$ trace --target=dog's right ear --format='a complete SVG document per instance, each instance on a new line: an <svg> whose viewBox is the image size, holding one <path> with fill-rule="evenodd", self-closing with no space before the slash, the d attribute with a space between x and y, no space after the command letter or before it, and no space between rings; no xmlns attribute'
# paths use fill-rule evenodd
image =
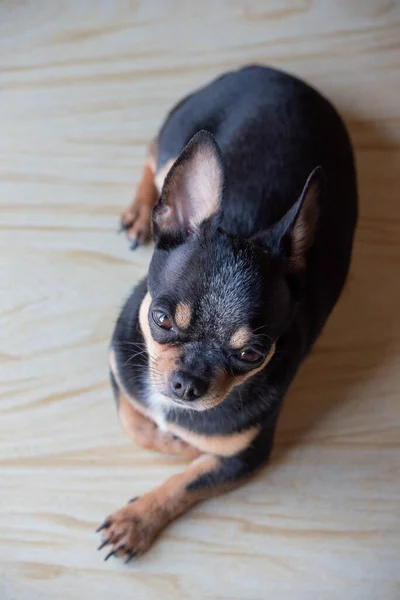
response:
<svg viewBox="0 0 400 600"><path fill-rule="evenodd" d="M153 232L156 242L163 234L173 237L183 239L198 231L202 223L219 212L221 204L224 181L224 172L221 152L212 134L203 130L195 135L187 144L171 168L166 177L159 200L153 211Z"/></svg>

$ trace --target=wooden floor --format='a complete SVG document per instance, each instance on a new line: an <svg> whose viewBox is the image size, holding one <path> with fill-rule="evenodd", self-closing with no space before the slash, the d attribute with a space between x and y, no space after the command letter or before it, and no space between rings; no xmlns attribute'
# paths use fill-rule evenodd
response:
<svg viewBox="0 0 400 600"><path fill-rule="evenodd" d="M400 598L400 362L400 3L395 1L282 1L170 2L3 0L0 4L0 329L1 349L0 458L0 596L1 600L154 599L287 600L395 600ZM126 567L114 558L105 564L96 549L98 539L94 531L102 518L134 495L141 494L181 468L179 462L137 449L122 435L107 381L107 345L116 315L131 286L145 273L152 249L129 253L125 240L115 234L119 212L127 204L138 181L146 145L167 110L180 96L225 70L254 61L275 65L307 79L332 99L346 119L355 145L360 187L360 218L350 282L318 345L300 373L287 398L271 466L249 485L198 507L170 527L146 556Z"/></svg>

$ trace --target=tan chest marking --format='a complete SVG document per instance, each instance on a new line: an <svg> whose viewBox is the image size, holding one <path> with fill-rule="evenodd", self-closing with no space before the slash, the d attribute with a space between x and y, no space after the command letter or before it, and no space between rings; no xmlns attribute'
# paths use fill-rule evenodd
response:
<svg viewBox="0 0 400 600"><path fill-rule="evenodd" d="M248 447L260 431L260 426L254 427L239 433L235 433L224 436L210 436L198 434L185 429L175 424L168 423L167 430L180 438L189 444L201 450L202 452L214 454L221 456L233 456Z"/></svg>

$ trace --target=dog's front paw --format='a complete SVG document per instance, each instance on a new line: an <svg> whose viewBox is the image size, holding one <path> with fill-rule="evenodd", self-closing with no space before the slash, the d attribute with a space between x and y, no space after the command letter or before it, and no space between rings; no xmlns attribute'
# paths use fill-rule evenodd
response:
<svg viewBox="0 0 400 600"><path fill-rule="evenodd" d="M131 244L131 249L133 250L138 246L148 243L151 239L151 221L152 207L149 203L144 201L142 202L137 198L123 213L121 217L121 231L125 231Z"/></svg>
<svg viewBox="0 0 400 600"><path fill-rule="evenodd" d="M105 558L106 561L113 555L126 557L126 563L130 561L134 556L141 554L147 551L163 526L160 512L150 500L149 495L131 500L126 506L109 516L96 531L103 531L103 540L98 549L108 547L109 551Z"/></svg>

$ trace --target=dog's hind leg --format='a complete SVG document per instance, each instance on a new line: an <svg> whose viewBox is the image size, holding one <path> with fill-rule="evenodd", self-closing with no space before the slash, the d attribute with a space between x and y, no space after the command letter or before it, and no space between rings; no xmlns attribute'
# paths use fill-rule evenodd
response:
<svg viewBox="0 0 400 600"><path fill-rule="evenodd" d="M157 201L159 193L155 182L157 158L157 142L155 141L150 145L141 178L139 183L131 205L124 211L121 217L121 229L126 231L129 240L131 244L131 249L135 249L138 246L149 242L151 238L151 217L153 208Z"/></svg>

